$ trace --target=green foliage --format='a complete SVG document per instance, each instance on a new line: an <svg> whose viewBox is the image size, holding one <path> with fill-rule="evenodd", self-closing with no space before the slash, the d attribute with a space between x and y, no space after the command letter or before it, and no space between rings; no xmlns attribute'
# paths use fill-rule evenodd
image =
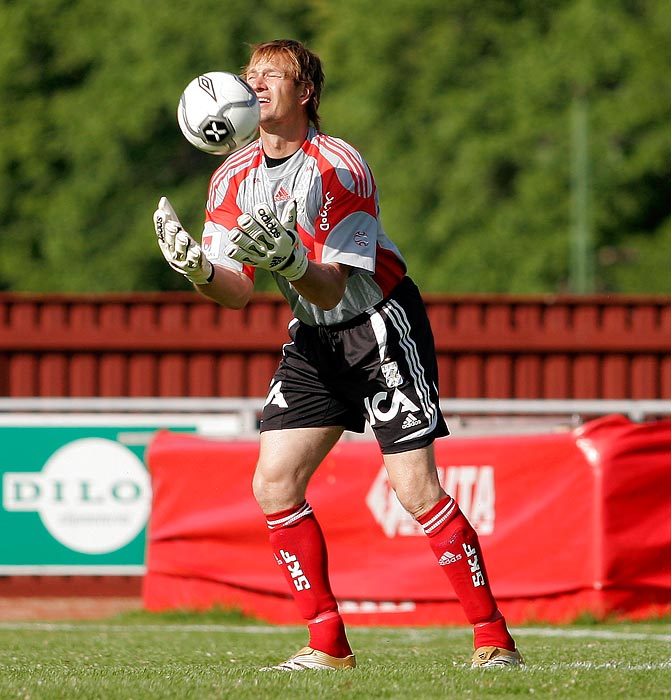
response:
<svg viewBox="0 0 671 700"><path fill-rule="evenodd" d="M169 195L186 226L195 234L200 230L208 178L219 161L192 148L179 134L174 113L181 90L199 72L218 69L236 71L246 63L249 43L287 35L304 40L323 57L327 79L321 109L325 130L357 145L372 165L381 194L383 222L406 256L413 276L426 291L553 292L569 290L572 178L571 109L577 99L583 100L588 112L589 215L596 290L671 293L665 255L671 245L671 4L666 0L450 0L419 0L409 3L398 0L258 0L252 8L244 0L155 3L51 0L24 0L0 4L0 97L4 116L0 147L0 289L79 292L190 288L164 264L155 243L150 217L161 194Z"/></svg>

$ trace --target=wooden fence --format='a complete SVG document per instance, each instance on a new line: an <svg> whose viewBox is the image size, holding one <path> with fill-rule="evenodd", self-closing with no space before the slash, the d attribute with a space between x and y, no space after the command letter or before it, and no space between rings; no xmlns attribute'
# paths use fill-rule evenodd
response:
<svg viewBox="0 0 671 700"><path fill-rule="evenodd" d="M287 340L286 327L291 315L284 300L275 295L258 295L243 312L223 309L192 292L96 295L0 294L0 396L11 397L217 397L243 397L264 396L282 344ZM671 297L569 296L430 295L425 298L435 333L441 377L440 396L457 398L566 399L671 399Z"/></svg>

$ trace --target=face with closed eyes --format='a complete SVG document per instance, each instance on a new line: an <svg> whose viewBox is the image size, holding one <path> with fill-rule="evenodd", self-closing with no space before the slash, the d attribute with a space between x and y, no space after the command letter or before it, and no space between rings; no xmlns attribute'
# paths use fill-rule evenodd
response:
<svg viewBox="0 0 671 700"><path fill-rule="evenodd" d="M258 97L260 105L260 124L262 129L271 130L273 125L307 122L306 106L309 100L311 92L310 86L295 79L293 70L280 56L250 63L244 76Z"/></svg>

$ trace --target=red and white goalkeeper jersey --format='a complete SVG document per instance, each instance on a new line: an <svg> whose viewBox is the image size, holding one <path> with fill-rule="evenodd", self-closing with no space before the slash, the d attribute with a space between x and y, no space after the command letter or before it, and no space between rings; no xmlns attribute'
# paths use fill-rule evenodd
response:
<svg viewBox="0 0 671 700"><path fill-rule="evenodd" d="M342 263L352 267L343 298L335 309L325 311L301 297L281 275L274 273L279 289L289 302L296 317L309 325L330 325L346 321L362 313L386 297L404 276L406 265L397 247L386 235L380 224L378 194L371 170L360 154L348 143L311 129L301 149L281 165L269 169L265 164L260 140L229 156L211 177L202 242L206 257L212 262L242 271L253 280L255 269L230 259L223 253L229 242L228 232L237 226L237 218L242 212L251 213L256 204L265 203L271 206L280 220L288 202L295 198L297 205L297 229L312 261L324 263Z"/></svg>

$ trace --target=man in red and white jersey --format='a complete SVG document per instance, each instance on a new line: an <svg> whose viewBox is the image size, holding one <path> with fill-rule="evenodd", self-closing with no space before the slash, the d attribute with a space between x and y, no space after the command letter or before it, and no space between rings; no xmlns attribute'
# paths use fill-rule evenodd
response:
<svg viewBox="0 0 671 700"><path fill-rule="evenodd" d="M253 482L254 495L266 518L271 547L309 631L309 643L274 670L353 669L355 661L329 580L325 539L305 493L311 477L345 430L363 432L368 420L382 451L390 482L402 506L421 524L439 563L454 589L474 630L474 667L517 666L523 662L493 596L476 532L439 483L432 442L449 433L439 408L437 365L432 332L419 291L407 274L403 256L382 229L377 190L371 169L358 151L344 141L321 132L318 110L324 78L320 58L296 40L277 40L255 46L244 75L260 101L260 139L229 156L211 178L201 247L182 227L165 197L153 217L160 247L169 264L192 281L199 292L227 308L243 308L252 296L256 268L270 271L295 314L278 368L272 379L262 415L259 458Z"/></svg>

